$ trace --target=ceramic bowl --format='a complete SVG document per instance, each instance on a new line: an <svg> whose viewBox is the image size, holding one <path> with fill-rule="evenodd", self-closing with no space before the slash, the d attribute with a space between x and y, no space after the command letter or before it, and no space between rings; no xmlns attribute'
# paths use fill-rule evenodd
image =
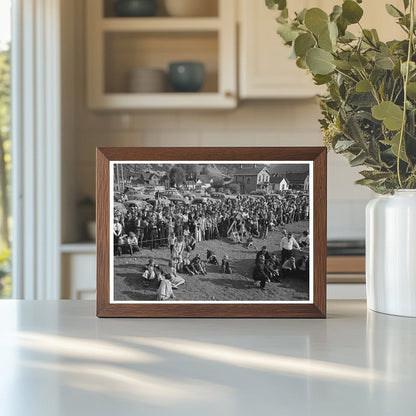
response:
<svg viewBox="0 0 416 416"><path fill-rule="evenodd" d="M173 89L178 92L196 92L200 90L204 82L205 78L205 69L204 64L200 62L195 62L186 61L182 62L174 62L169 65L169 79Z"/></svg>
<svg viewBox="0 0 416 416"><path fill-rule="evenodd" d="M164 93L167 89L167 75L165 71L160 69L144 68L137 68L130 71L128 78L128 91L131 93Z"/></svg>
<svg viewBox="0 0 416 416"><path fill-rule="evenodd" d="M157 0L118 0L114 5L114 9L116 16L123 17L144 17L155 16L157 12Z"/></svg>

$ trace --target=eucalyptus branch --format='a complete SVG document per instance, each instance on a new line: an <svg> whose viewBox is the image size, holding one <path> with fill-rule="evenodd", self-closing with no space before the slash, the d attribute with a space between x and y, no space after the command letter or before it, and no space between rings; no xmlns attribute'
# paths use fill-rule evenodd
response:
<svg viewBox="0 0 416 416"><path fill-rule="evenodd" d="M414 0L410 0L409 4L410 8L410 21L409 36L407 57L406 64L406 69L404 77L404 82L403 91L404 95L403 106L403 112L402 123L400 132L400 136L397 155L397 171L399 186L403 188L400 169L400 159L404 138L407 118L406 114L407 106L407 86L409 78L409 72L413 46L414 28Z"/></svg>

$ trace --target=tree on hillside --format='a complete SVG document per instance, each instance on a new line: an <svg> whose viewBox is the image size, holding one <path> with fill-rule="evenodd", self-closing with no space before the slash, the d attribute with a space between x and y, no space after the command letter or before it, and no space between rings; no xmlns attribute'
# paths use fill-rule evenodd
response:
<svg viewBox="0 0 416 416"><path fill-rule="evenodd" d="M214 177L212 180L212 187L216 189L217 189L223 186L224 184L224 178L222 177Z"/></svg>
<svg viewBox="0 0 416 416"><path fill-rule="evenodd" d="M184 164L183 167L184 170L186 175L186 178L195 180L200 170L200 166L197 164Z"/></svg>
<svg viewBox="0 0 416 416"><path fill-rule="evenodd" d="M175 165L171 168L169 175L170 183L171 188L172 187L178 187L184 183L185 179L185 172L183 168L179 166Z"/></svg>

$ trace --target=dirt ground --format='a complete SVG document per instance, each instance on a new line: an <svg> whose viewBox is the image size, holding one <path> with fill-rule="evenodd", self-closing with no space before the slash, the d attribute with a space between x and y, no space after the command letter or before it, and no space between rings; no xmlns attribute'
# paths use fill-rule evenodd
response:
<svg viewBox="0 0 416 416"><path fill-rule="evenodd" d="M225 254L229 256L233 274L222 274L219 265L207 265L207 276L181 274L187 282L174 291L177 301L296 301L309 299L309 282L306 276L296 276L281 278L281 283L275 282L267 283L265 292L253 285L252 274L257 250L253 248L247 249L241 244L234 243L227 240L209 240L198 243L195 250L191 254L192 259L198 252L205 261L207 248L213 250L217 256L219 263ZM156 301L157 282L152 283L146 287L142 274L145 266L152 257L160 266L167 266L170 255L168 248L164 247L156 250L144 249L139 253L114 258L114 301ZM254 243L259 251L264 244L270 253L277 252L280 259L280 241L282 237L282 227L275 231L270 232L266 240L254 239ZM302 231L308 229L308 221L285 225L286 230L293 232L296 238L300 237Z"/></svg>

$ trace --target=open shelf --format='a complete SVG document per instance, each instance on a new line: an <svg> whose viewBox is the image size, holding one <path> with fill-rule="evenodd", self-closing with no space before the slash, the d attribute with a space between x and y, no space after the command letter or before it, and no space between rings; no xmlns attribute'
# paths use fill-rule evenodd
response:
<svg viewBox="0 0 416 416"><path fill-rule="evenodd" d="M236 67L236 14L235 3L228 0L208 0L217 6L215 16L191 17L169 17L161 6L157 17L114 17L113 1L90 0L86 3L87 11L87 93L88 107L96 110L113 109L166 109L170 108L199 109L224 109L235 108L237 104ZM169 63L191 61L203 63L205 70L205 81L200 91L189 93L176 93L168 83L165 87L159 87L160 92L150 93L135 93L129 87L129 75L133 70L148 69L163 70L168 75ZM141 91L155 91L149 87Z"/></svg>
<svg viewBox="0 0 416 416"><path fill-rule="evenodd" d="M113 32L105 34L104 44L105 64L105 80L104 93L109 94L129 94L128 83L129 71L140 68L162 69L167 74L170 63L180 61L197 61L204 63L206 76L204 83L200 92L192 93L192 95L204 93L218 93L218 41L216 32L193 33L183 32L144 33L128 32ZM156 94L175 93L168 84L166 91ZM176 99L184 97L190 93L181 93Z"/></svg>

